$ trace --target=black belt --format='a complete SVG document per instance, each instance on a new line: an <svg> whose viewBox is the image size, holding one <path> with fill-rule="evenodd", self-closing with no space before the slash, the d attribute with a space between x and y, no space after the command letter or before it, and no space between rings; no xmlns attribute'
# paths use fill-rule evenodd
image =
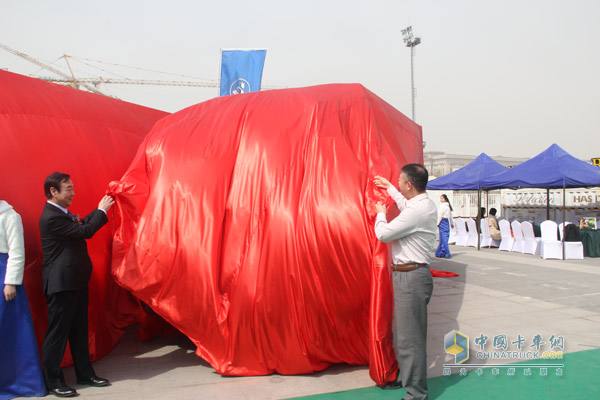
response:
<svg viewBox="0 0 600 400"><path fill-rule="evenodd" d="M427 265L428 264L420 263L406 263L404 264L392 264L392 270L395 272L407 272L415 270L421 267L426 267Z"/></svg>

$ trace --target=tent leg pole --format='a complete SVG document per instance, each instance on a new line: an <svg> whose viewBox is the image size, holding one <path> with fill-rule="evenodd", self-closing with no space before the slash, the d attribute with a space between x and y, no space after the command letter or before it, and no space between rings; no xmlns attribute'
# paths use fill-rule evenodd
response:
<svg viewBox="0 0 600 400"><path fill-rule="evenodd" d="M481 189L478 189L478 203L477 214L478 216L476 226L476 230L478 237L477 248L478 252L480 250L481 232L480 224L483 217L481 214Z"/></svg>
<svg viewBox="0 0 600 400"><path fill-rule="evenodd" d="M546 212L546 219L549 220L550 220L550 189L547 189L547 193Z"/></svg>
<svg viewBox="0 0 600 400"><path fill-rule="evenodd" d="M564 260L566 259L565 252L565 234L566 214L566 190L564 184L563 186L563 216L562 220L563 218L562 224L563 222L562 229L562 259Z"/></svg>

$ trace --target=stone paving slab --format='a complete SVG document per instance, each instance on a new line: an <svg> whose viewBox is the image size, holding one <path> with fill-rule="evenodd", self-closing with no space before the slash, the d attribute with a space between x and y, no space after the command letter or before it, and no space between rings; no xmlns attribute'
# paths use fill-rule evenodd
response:
<svg viewBox="0 0 600 400"><path fill-rule="evenodd" d="M457 279L436 279L429 310L428 359L430 377L441 376L443 363L452 362L452 358L444 353L442 342L444 335L455 328L470 336L505 334L511 337L521 335L531 338L537 334L547 337L561 334L565 339L566 350L570 352L600 347L600 259L570 260L543 260L538 257L489 249L458 248L452 245L453 259L435 261L433 268L451 270L462 275ZM94 364L98 374L112 380L113 386L106 388L78 388L82 398L133 399L276 399L358 388L373 385L366 366L334 366L321 373L302 376L273 376L226 378L220 376L194 354L193 349L186 340L161 339L148 343L136 342L132 334L128 334L111 354ZM68 368L66 374L68 382L73 382L73 370Z"/></svg>

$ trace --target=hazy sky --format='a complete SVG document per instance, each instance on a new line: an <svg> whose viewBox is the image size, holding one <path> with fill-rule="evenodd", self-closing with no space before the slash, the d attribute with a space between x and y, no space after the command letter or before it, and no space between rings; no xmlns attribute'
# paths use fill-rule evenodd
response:
<svg viewBox="0 0 600 400"><path fill-rule="evenodd" d="M336 82L360 82L410 117L410 51L402 43L401 29L411 24L422 42L416 49L415 72L417 91L416 119L423 127L427 149L466 154L477 154L483 151L491 155L531 156L555 142L582 159L600 155L600 0L553 1L419 0L369 1L337 0L171 1L0 0L0 42L51 63L65 53L84 59L92 59L209 79L218 79L220 48L268 48L262 85L293 87ZM216 96L218 88L194 88L118 86L106 86L101 90L125 100L173 112ZM45 75L49 74L0 49L0 67L19 73ZM105 69L132 78L183 80L188 78L164 76L104 65ZM105 71L93 70L83 64L76 64L76 74L83 76L112 76ZM62 60L53 65L66 70Z"/></svg>

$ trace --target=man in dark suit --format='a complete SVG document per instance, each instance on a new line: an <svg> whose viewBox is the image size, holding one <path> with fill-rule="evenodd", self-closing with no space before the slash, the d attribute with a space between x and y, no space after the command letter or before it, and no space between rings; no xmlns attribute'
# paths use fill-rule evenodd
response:
<svg viewBox="0 0 600 400"><path fill-rule="evenodd" d="M68 211L75 193L73 184L68 174L56 172L45 178L44 189L47 201L40 219L40 230L43 255L43 286L48 305L48 326L43 345L43 361L44 373L49 392L61 397L72 397L77 395L76 390L66 385L60 364L69 340L78 384L94 386L109 386L109 381L96 375L91 365L88 346L88 283L91 276L92 266L87 249L86 241L108 221L107 212L115 202L111 196L104 196L100 201L97 209L81 220Z"/></svg>

